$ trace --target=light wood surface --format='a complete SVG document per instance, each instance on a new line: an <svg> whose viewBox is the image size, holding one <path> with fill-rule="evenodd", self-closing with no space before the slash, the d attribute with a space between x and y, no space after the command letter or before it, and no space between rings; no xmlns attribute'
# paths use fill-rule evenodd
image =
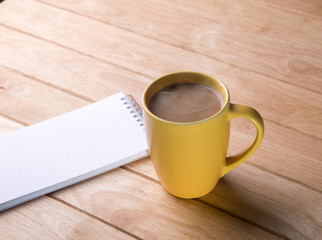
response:
<svg viewBox="0 0 322 240"><path fill-rule="evenodd" d="M220 78L229 88L232 102L253 106L263 115L266 131L262 145L249 160L222 178L211 193L199 199L185 200L172 197L163 190L155 173L150 159L146 158L86 181L29 202L0 213L0 239L315 239L321 239L322 232L322 3L318 0L285 0L234 1L204 0L200 1L184 0L147 1L65 0L6 0L0 4L0 134L4 134L89 104L120 91L131 93L136 99L140 99L145 86L155 78L174 71L191 70L207 73ZM236 153L247 146L253 139L255 132L254 127L249 122L239 119L232 121L229 154Z"/></svg>

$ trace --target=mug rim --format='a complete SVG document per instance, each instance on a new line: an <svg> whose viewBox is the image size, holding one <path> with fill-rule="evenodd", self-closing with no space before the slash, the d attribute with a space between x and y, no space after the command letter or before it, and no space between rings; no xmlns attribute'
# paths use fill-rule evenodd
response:
<svg viewBox="0 0 322 240"><path fill-rule="evenodd" d="M144 112L148 115L154 119L167 124L176 125L191 125L200 124L206 122L207 122L220 116L225 110L229 104L230 100L230 95L228 89L224 83L217 78L200 72L190 71L177 71L179 72L175 72L164 75L154 80L145 88L143 93L142 96L142 104ZM223 105L219 111L207 118L196 121L186 122L179 122L166 120L157 116L150 111L147 105L146 98L147 94L152 86L163 79L167 78L174 75L178 75L180 74L192 74L206 77L217 83L224 91L226 97L225 99L222 95L224 101Z"/></svg>

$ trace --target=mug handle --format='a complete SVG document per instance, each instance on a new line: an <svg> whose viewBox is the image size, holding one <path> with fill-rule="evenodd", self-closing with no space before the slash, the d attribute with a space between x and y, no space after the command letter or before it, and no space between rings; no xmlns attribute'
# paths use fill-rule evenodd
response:
<svg viewBox="0 0 322 240"><path fill-rule="evenodd" d="M230 104L230 107L228 117L229 121L235 118L239 118L240 117L248 119L248 120L252 121L255 126L257 131L257 135L254 141L250 147L249 147L244 151L236 155L229 157L226 158L226 165L225 165L220 177L224 176L227 173L239 165L252 155L259 146L263 138L264 132L264 123L262 118L260 114L254 109L250 107L245 105L235 104Z"/></svg>

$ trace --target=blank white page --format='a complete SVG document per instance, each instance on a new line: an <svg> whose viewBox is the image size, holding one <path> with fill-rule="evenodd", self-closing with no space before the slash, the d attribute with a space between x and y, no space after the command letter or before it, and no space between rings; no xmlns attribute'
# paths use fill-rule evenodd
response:
<svg viewBox="0 0 322 240"><path fill-rule="evenodd" d="M7 134L0 137L0 212L8 208L37 197L100 174L148 155L145 137L144 128L138 120L124 102L124 93L118 93L114 95L79 109Z"/></svg>

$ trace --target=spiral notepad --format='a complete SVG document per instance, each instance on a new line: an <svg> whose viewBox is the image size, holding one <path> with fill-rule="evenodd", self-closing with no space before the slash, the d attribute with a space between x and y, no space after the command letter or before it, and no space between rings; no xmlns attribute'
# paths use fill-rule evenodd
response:
<svg viewBox="0 0 322 240"><path fill-rule="evenodd" d="M76 183L118 167L148 155L141 110L139 106L132 97L122 93L118 93L114 95L79 109L10 133L0 137L0 212L14 206L37 197Z"/></svg>

